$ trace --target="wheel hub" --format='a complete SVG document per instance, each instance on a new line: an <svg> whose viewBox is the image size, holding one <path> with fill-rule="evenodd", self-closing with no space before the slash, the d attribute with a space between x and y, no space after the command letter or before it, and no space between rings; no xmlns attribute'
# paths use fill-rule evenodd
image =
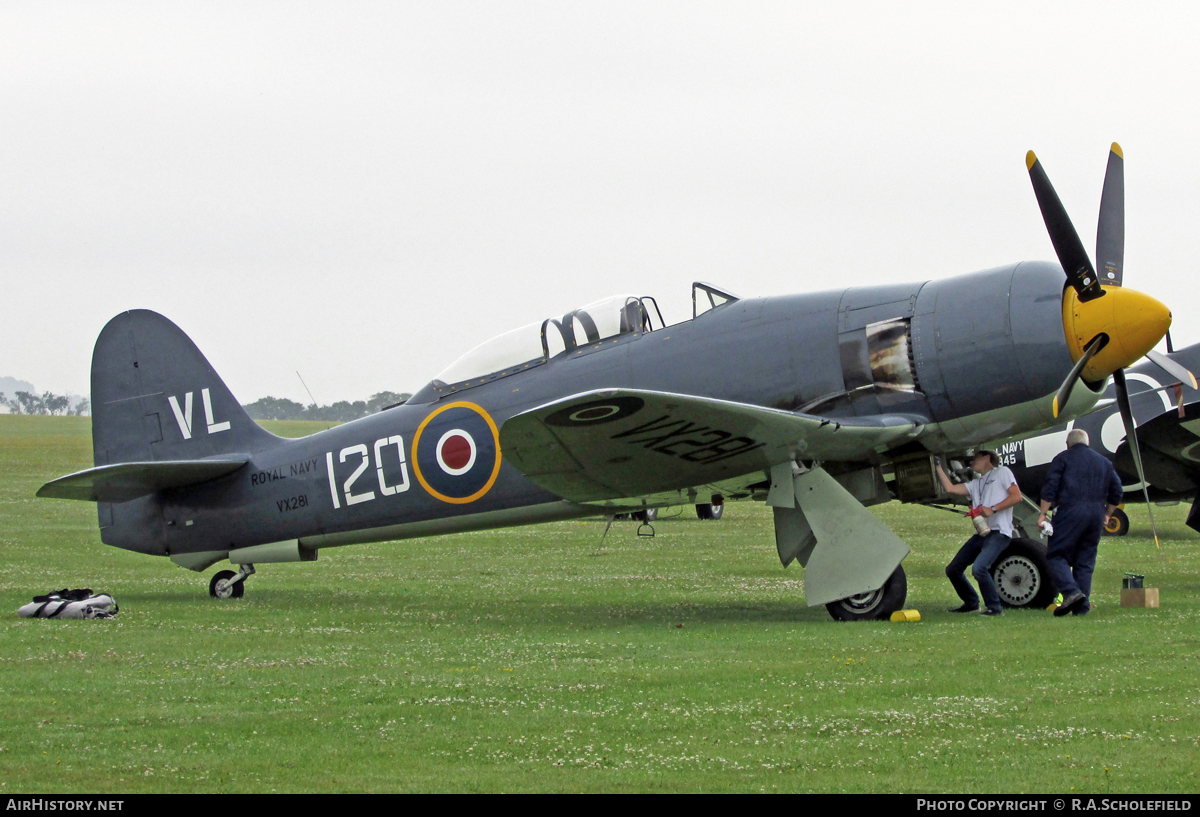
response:
<svg viewBox="0 0 1200 817"><path fill-rule="evenodd" d="M847 609L859 614L866 613L878 606L882 600L883 596L883 589L881 588L875 590L845 598L840 603Z"/></svg>
<svg viewBox="0 0 1200 817"><path fill-rule="evenodd" d="M1010 556L999 563L994 570L994 578L998 593L1003 601L1011 606L1018 607L1028 604L1037 594L1041 583L1040 572L1031 560L1023 556Z"/></svg>

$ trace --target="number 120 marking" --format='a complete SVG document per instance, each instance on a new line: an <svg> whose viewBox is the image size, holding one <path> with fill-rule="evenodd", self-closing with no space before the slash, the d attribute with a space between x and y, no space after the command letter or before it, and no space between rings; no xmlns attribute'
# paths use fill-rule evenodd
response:
<svg viewBox="0 0 1200 817"><path fill-rule="evenodd" d="M398 435L377 440L374 444L374 456L380 493L389 496L407 491L410 487L405 456L403 438ZM353 493L353 486L367 468L370 459L366 443L343 448L339 453L339 461L344 464L348 458L356 456L361 458L357 468L343 484L344 497L347 506L369 501L376 499L376 493L372 490L357 494ZM394 444L399 455L401 479L399 484L392 486L387 485L382 462L382 451L385 447ZM326 454L328 479L334 509L341 509L341 503L334 473L334 455L331 451Z"/></svg>

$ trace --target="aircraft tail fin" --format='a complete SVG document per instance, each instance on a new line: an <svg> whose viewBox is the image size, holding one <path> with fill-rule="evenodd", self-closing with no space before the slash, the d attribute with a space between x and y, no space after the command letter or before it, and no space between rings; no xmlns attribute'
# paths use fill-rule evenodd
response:
<svg viewBox="0 0 1200 817"><path fill-rule="evenodd" d="M91 377L94 458L96 467L122 463L182 460L193 461L239 453L250 453L280 444L281 440L258 426L243 409L191 339L170 320L149 310L131 310L112 318L99 335L93 355Z"/></svg>

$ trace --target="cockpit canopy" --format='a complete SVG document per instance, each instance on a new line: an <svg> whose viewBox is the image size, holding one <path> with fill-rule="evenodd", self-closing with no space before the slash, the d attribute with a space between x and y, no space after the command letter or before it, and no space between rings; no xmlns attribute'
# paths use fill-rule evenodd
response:
<svg viewBox="0 0 1200 817"><path fill-rule="evenodd" d="M540 365L555 357L625 335L639 335L662 328L663 322L654 298L620 295L604 299L567 313L560 318L550 318L515 329L484 342L455 361L435 377L430 386L439 393L445 393L502 377Z"/></svg>
<svg viewBox="0 0 1200 817"><path fill-rule="evenodd" d="M579 354L599 348L604 344L662 329L665 325L655 298L618 294L566 313L560 318L550 318L515 329L484 342L453 362L409 402L426 402L459 390L476 386L538 366L562 355ZM707 284L698 283L693 286L693 315L738 299ZM709 306L696 305L698 291Z"/></svg>

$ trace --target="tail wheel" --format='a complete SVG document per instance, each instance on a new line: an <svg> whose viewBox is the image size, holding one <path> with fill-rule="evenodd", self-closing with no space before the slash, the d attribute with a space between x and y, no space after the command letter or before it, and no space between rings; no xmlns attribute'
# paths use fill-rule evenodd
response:
<svg viewBox="0 0 1200 817"><path fill-rule="evenodd" d="M1109 522L1104 526L1104 534L1110 536L1125 536L1129 531L1129 521L1128 517L1122 509L1116 508L1109 518Z"/></svg>
<svg viewBox="0 0 1200 817"><path fill-rule="evenodd" d="M1052 602L1056 592L1049 570L1045 547L1041 543L1028 539L1016 538L999 556L990 571L1003 605L1012 608L1042 609Z"/></svg>
<svg viewBox="0 0 1200 817"><path fill-rule="evenodd" d="M211 597L222 599L243 597L245 589L244 581L233 582L229 581L238 575L233 571L226 570L216 573L210 582L209 592Z"/></svg>
<svg viewBox="0 0 1200 817"><path fill-rule="evenodd" d="M827 610L834 619L841 621L882 620L890 618L891 614L903 608L907 593L906 575L902 567L897 567L881 588L826 604Z"/></svg>

